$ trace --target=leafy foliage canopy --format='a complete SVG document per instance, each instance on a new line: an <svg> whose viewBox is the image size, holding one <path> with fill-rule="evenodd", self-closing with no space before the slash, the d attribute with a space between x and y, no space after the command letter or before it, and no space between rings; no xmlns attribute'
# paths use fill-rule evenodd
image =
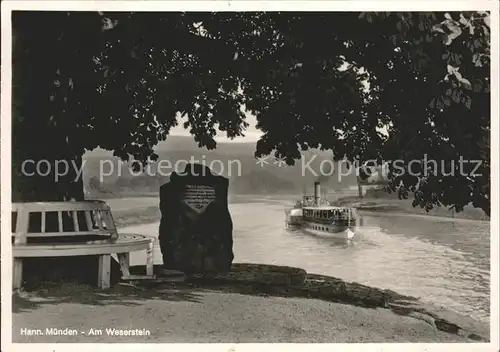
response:
<svg viewBox="0 0 500 352"><path fill-rule="evenodd" d="M490 97L490 33L488 13L473 12L449 13L160 13L18 12L13 15L14 37L14 149L18 172L22 160L29 158L76 158L85 150L100 146L125 159L131 156L140 163L154 157L153 147L167 137L172 127L177 126L179 114L188 117L185 124L201 147L214 148L216 130L226 131L230 138L243 135L246 127L245 111L253 113L263 134L256 147L256 156L275 152L292 164L300 155L300 151L311 148L332 149L335 160L400 160L406 172L399 174L392 168L390 189L399 191L403 198L410 191L414 193L414 204L428 209L441 204L453 206L459 211L469 202L489 213L490 168L489 157ZM408 172L412 161L422 159L437 161L438 169L413 166L413 175ZM482 162L476 171L474 162L462 164L462 172L458 172L460 159Z"/></svg>

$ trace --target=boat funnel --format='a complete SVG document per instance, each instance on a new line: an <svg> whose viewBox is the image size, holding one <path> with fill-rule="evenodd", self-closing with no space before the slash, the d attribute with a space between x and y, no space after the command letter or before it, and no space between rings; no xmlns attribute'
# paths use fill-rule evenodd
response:
<svg viewBox="0 0 500 352"><path fill-rule="evenodd" d="M314 200L316 205L319 206L321 201L321 191L320 182L316 181L314 184Z"/></svg>

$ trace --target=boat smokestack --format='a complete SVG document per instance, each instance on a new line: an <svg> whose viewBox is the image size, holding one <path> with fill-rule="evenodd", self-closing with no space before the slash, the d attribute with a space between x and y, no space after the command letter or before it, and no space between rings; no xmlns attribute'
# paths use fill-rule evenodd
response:
<svg viewBox="0 0 500 352"><path fill-rule="evenodd" d="M314 200L316 205L318 206L320 205L321 197L321 191L320 182L316 181L314 184Z"/></svg>

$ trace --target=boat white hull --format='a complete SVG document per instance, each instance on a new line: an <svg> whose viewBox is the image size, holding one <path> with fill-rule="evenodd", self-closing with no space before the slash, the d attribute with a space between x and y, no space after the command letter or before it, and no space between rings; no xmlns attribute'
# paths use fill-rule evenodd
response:
<svg viewBox="0 0 500 352"><path fill-rule="evenodd" d="M310 227L306 226L302 226L302 231L306 232L306 233L321 237L333 238L341 240L349 240L353 239L355 235L354 228L346 226L342 228L338 227L333 231L328 231L330 232L320 230Z"/></svg>

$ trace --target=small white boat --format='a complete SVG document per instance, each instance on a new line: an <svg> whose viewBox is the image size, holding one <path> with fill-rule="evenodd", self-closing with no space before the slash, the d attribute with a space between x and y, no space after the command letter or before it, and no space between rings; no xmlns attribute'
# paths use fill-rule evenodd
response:
<svg viewBox="0 0 500 352"><path fill-rule="evenodd" d="M320 199L320 185L318 181L315 184L315 193L314 197L304 196L302 201L297 202L294 208L286 209L286 225L290 228L300 228L305 232L313 235L338 239L343 240L351 240L355 235L357 228L358 218L356 208L333 206L326 201Z"/></svg>

